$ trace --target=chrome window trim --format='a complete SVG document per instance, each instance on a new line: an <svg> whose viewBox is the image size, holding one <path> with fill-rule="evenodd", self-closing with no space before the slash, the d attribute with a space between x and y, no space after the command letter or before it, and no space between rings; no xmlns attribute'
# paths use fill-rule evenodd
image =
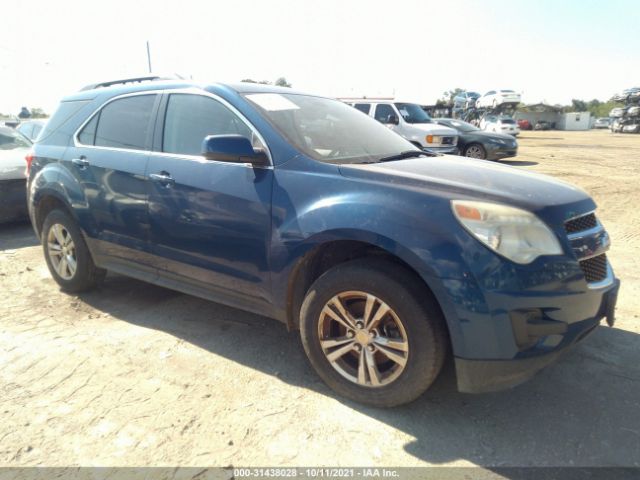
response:
<svg viewBox="0 0 640 480"><path fill-rule="evenodd" d="M80 126L75 132L73 136L74 146L93 149L139 153L150 155L164 156L182 158L190 160L199 160L205 162L212 162L212 160L207 160L201 155L176 154L151 150L143 150L113 147L109 147L81 144L78 137L83 129L105 106L114 101L123 98L134 96L156 94L184 94L197 95L207 97L219 102L233 112L258 138L264 146L270 164L261 168L273 168L273 158L269 147L264 138L253 124L234 106L224 99L219 96L195 87L187 87L189 88L169 89L160 89L137 92L130 92L113 97L102 103ZM255 167L248 163L218 162L221 163Z"/></svg>
<svg viewBox="0 0 640 480"><path fill-rule="evenodd" d="M94 110L94 111L80 126L74 133L73 138L74 146L79 147L102 150L113 151L148 154L151 150L125 148L88 145L80 143L78 138L80 133L89 122L105 107L112 102L119 99L128 97L154 94L158 95L163 93L163 90L149 90L151 91L135 92L130 92L113 97L107 100Z"/></svg>

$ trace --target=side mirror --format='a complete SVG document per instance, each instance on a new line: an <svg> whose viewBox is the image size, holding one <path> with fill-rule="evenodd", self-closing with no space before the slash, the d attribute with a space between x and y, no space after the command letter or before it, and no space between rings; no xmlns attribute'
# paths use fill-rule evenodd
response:
<svg viewBox="0 0 640 480"><path fill-rule="evenodd" d="M388 124L397 125L399 124L399 120L397 116L394 114L390 114L387 118L387 119L385 123Z"/></svg>
<svg viewBox="0 0 640 480"><path fill-rule="evenodd" d="M202 145L202 154L206 159L211 160L234 163L249 163L258 166L264 166L269 164L268 157L264 151L254 149L249 139L241 135L230 134L228 135L211 135L204 138Z"/></svg>

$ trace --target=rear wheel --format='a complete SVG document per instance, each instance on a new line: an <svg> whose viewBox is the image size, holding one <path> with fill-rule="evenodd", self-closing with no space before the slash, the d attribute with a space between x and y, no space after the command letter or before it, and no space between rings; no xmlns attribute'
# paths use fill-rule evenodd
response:
<svg viewBox="0 0 640 480"><path fill-rule="evenodd" d="M416 286L416 279L395 264L367 259L349 262L327 271L312 285L304 301L301 311L301 334L303 345L313 367L325 382L338 393L359 402L382 407L399 405L416 399L432 384L442 367L447 343L442 316L435 301Z"/></svg>
<svg viewBox="0 0 640 480"><path fill-rule="evenodd" d="M92 288L104 279L106 271L95 266L80 230L69 214L61 210L52 210L44 220L41 238L46 262L52 276L62 289L69 292L78 292L87 290Z"/></svg>
<svg viewBox="0 0 640 480"><path fill-rule="evenodd" d="M481 159L486 159L486 151L482 145L478 144L471 144L465 148L464 156L472 158Z"/></svg>

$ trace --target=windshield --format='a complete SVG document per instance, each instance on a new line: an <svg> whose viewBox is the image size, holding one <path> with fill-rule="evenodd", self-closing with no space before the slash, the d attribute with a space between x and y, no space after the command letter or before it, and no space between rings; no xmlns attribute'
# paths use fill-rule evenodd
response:
<svg viewBox="0 0 640 480"><path fill-rule="evenodd" d="M419 105L410 103L395 103L396 107L406 122L411 124L426 123L432 123L432 119Z"/></svg>
<svg viewBox="0 0 640 480"><path fill-rule="evenodd" d="M458 130L459 131L466 133L480 130L480 129L469 123L459 120L449 120L443 119L445 120L435 120L442 124Z"/></svg>
<svg viewBox="0 0 640 480"><path fill-rule="evenodd" d="M369 116L339 101L325 98L294 94L259 93L246 95L247 99L299 150L313 159L330 163L355 163L376 162L383 158L391 156L407 150L418 150L413 145L391 130Z"/></svg>

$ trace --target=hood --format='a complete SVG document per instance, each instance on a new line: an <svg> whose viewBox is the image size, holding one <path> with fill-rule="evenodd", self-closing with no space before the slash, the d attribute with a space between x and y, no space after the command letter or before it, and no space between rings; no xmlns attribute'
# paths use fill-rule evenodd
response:
<svg viewBox="0 0 640 480"><path fill-rule="evenodd" d="M485 131L481 130L469 132L459 132L460 137L470 137L472 136L480 138L493 139L499 139L504 140L510 142L516 142L513 136L508 134L498 133Z"/></svg>
<svg viewBox="0 0 640 480"><path fill-rule="evenodd" d="M28 148L15 148L17 149L5 150L0 150L0 180L9 180L25 178L25 170L26 166L25 157L29 150Z"/></svg>
<svg viewBox="0 0 640 480"><path fill-rule="evenodd" d="M453 156L436 156L372 164L348 164L340 166L341 174L347 177L379 182L423 190L427 193L447 198L472 199L504 203L540 213L547 208L562 205L572 207L558 212L562 219L554 218L553 221L564 221L570 216L594 209L596 205L587 193L575 186L551 177L492 162Z"/></svg>
<svg viewBox="0 0 640 480"><path fill-rule="evenodd" d="M450 136L457 136L459 135L458 131L452 128L448 127L435 123L407 123L408 126L415 129L423 131L427 133L435 135Z"/></svg>

